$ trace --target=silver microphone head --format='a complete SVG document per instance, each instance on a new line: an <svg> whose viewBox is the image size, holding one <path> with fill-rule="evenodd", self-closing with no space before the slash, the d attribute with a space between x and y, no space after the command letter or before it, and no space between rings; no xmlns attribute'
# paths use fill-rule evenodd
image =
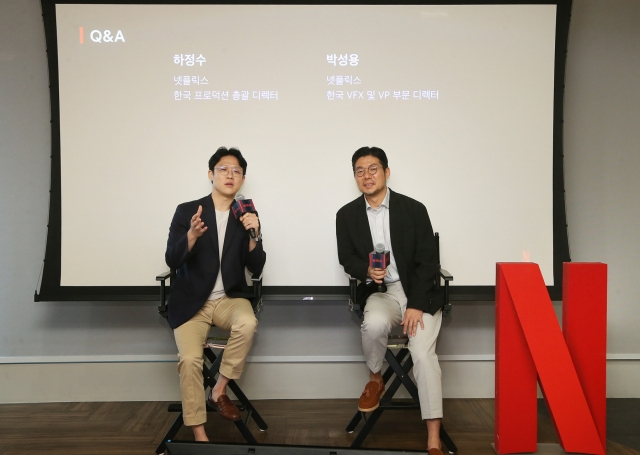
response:
<svg viewBox="0 0 640 455"><path fill-rule="evenodd" d="M237 194L235 197L236 202L237 201L246 199L245 198L244 195L241 194Z"/></svg>
<svg viewBox="0 0 640 455"><path fill-rule="evenodd" d="M384 253L385 249L385 245L381 243L379 243L375 245L374 248L375 253L379 254Z"/></svg>

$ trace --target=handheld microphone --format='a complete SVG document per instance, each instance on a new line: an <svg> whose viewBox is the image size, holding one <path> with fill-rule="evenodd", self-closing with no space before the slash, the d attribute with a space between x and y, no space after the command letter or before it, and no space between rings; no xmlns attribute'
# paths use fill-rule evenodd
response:
<svg viewBox="0 0 640 455"><path fill-rule="evenodd" d="M369 265L373 268L377 268L386 269L390 263L390 252L385 250L385 244L379 243L374 246L374 251L369 254ZM386 286L384 283L385 282L377 284L378 292L386 292Z"/></svg>
<svg viewBox="0 0 640 455"><path fill-rule="evenodd" d="M237 194L234 202L231 208L234 216L237 219L246 213L255 213L256 211L255 207L251 199L247 199L241 194ZM249 231L251 238L255 239L256 237L255 229L250 227Z"/></svg>

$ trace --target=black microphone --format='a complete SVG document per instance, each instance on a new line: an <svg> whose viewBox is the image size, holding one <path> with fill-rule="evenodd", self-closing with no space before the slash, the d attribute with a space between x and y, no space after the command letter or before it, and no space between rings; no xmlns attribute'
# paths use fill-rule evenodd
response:
<svg viewBox="0 0 640 455"><path fill-rule="evenodd" d="M385 244L379 243L374 246L374 251L369 254L369 261L370 267L375 268L386 269L390 262L390 252L385 250ZM377 292L386 292L387 288L383 281L383 283L377 283Z"/></svg>
<svg viewBox="0 0 640 455"><path fill-rule="evenodd" d="M255 213L256 211L255 207L251 199L247 199L241 194L237 194L234 202L231 208L234 216L237 219L246 213ZM252 239L256 238L255 228L250 228L249 232Z"/></svg>

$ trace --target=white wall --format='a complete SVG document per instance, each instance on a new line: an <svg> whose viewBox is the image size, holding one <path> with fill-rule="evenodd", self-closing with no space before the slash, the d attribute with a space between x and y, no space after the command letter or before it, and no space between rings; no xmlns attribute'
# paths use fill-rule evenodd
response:
<svg viewBox="0 0 640 455"><path fill-rule="evenodd" d="M176 352L171 333L151 302L113 302L33 303L33 298L44 255L48 209L50 162L49 98L46 54L40 6L38 0L3 0L0 4L0 317L0 402L147 400L173 400L179 397L174 361ZM636 200L640 187L634 174L640 167L640 154L634 152L640 142L638 123L640 104L640 3L633 0L597 1L574 1L567 67L565 126L565 166L569 235L573 261L606 261L610 267L609 310L609 349L609 375L609 397L640 397L640 338L634 325L640 318L638 272L640 206ZM344 303L319 302L302 305L271 302L260 316L260 328L243 383L249 396L259 398L357 397L366 378L356 325ZM491 302L457 304L452 318L445 322L439 345L445 380L444 391L447 397L493 397L494 310ZM115 182L102 181L96 169L95 184L110 185Z"/></svg>
<svg viewBox="0 0 640 455"><path fill-rule="evenodd" d="M570 248L573 261L601 261L609 264L609 323L608 352L640 354L640 337L637 325L640 318L640 283L638 279L640 252L640 138L640 2L631 0L606 2L577 0L574 4L568 50L565 102L565 179Z"/></svg>

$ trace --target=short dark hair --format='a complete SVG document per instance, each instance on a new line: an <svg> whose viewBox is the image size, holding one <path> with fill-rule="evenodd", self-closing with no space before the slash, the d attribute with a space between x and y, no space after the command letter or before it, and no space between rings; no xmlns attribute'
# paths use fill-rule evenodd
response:
<svg viewBox="0 0 640 455"><path fill-rule="evenodd" d="M361 147L353 154L352 159L352 168L355 173L355 165L358 159L362 157L369 156L373 156L379 159L385 171L388 167L388 160L385 152L381 148L375 147Z"/></svg>
<svg viewBox="0 0 640 455"><path fill-rule="evenodd" d="M243 170L243 175L246 175L247 162L242 155L239 149L233 148L228 149L225 147L219 147L209 160L209 168L213 173L215 165L225 156L234 156L238 161Z"/></svg>

